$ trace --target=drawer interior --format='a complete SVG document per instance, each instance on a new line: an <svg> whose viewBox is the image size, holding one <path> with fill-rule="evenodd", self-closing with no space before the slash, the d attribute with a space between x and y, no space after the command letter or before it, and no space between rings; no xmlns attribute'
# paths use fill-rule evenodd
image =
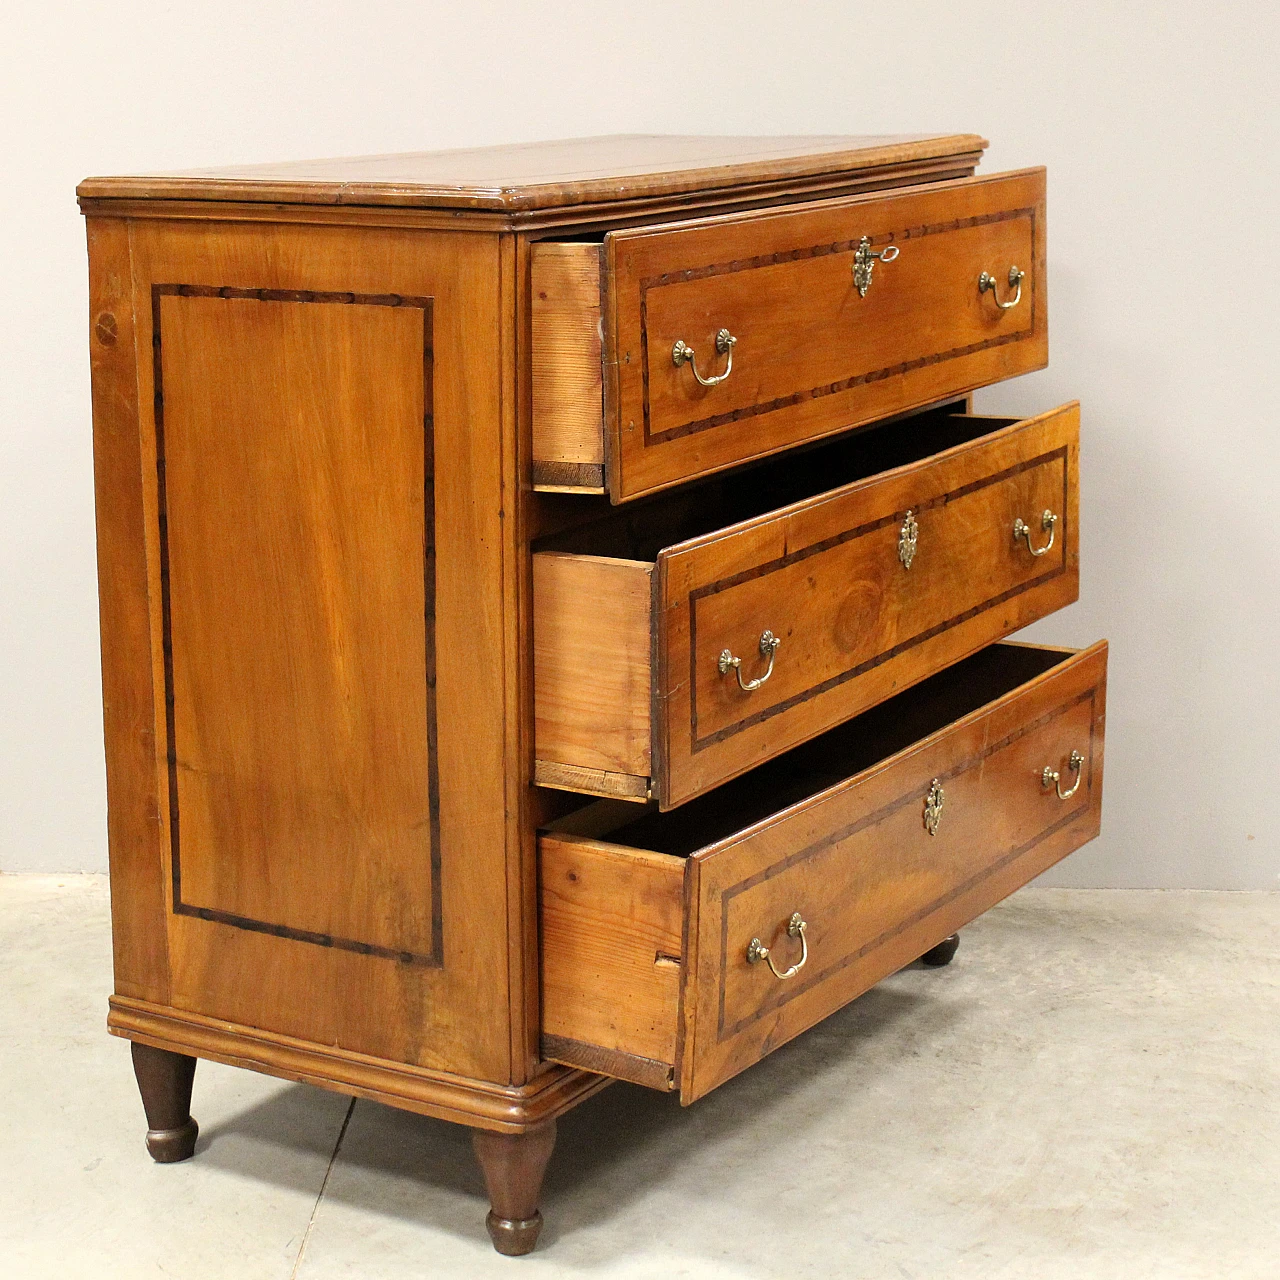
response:
<svg viewBox="0 0 1280 1280"><path fill-rule="evenodd" d="M637 561L654 561L663 548L771 513L777 509L980 440L1017 423L1018 418L981 416L957 412L958 405L952 404L870 428L710 479L610 510L601 517L537 541L533 550L597 555Z"/></svg>
<svg viewBox="0 0 1280 1280"><path fill-rule="evenodd" d="M963 660L821 736L670 812L637 811L636 805L602 801L566 816L554 828L608 840L612 844L682 857L731 836L761 820L865 770L1074 657L1074 650L1015 643L996 643Z"/></svg>

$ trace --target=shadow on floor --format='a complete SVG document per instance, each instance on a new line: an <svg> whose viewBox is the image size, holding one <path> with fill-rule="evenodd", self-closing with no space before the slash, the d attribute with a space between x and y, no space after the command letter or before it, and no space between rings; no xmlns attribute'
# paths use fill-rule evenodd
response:
<svg viewBox="0 0 1280 1280"><path fill-rule="evenodd" d="M881 985L689 1108L682 1108L676 1096L620 1083L592 1097L560 1120L557 1146L544 1187L547 1244L589 1222L594 1225L624 1213L631 1202L717 1141L730 1138L746 1124L776 1129L797 1090L828 1091L839 1087L839 1076L849 1077L850 1087L869 1087L916 1053L920 1036L939 1037L962 1009L930 999L928 993ZM377 1176L333 1178L326 1195L368 1212L405 1218L440 1229L457 1230L456 1213L436 1221L431 1191L474 1197L478 1224L487 1200L466 1127L358 1100L341 1152L341 1168ZM306 1085L284 1087L267 1101L202 1133L197 1159L238 1174L306 1190L297 1161L272 1160L269 1149L247 1162L243 1142L286 1150L303 1144L314 1150L316 1090ZM386 1177L420 1185L423 1195L382 1195Z"/></svg>

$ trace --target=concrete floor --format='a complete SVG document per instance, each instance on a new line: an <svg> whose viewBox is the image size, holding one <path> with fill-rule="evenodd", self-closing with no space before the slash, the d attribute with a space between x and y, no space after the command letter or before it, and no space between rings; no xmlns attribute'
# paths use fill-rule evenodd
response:
<svg viewBox="0 0 1280 1280"><path fill-rule="evenodd" d="M616 1085L564 1119L543 1202L547 1223L538 1252L522 1261L498 1258L485 1236L483 1189L463 1129L211 1063L199 1065L194 1110L203 1131L194 1161L158 1167L147 1156L126 1046L103 1031L110 972L106 881L99 877L2 876L0 886L0 1274L8 1280L165 1276L243 1280L403 1280L529 1276L660 1278L1011 1280L1276 1280L1280 1262L1280 895L1026 889L966 930L959 957L948 970L907 969L692 1108L634 1086Z"/></svg>

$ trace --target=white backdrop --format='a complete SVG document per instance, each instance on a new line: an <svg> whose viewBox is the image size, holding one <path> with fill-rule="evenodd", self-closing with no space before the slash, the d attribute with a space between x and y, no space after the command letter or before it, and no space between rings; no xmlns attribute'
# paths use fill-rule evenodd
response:
<svg viewBox="0 0 1280 1280"><path fill-rule="evenodd" d="M1046 878L1062 884L1226 888L1280 888L1277 826L1277 452L1278 81L1273 61L1280 29L1271 3L931 2L893 6L837 2L516 4L223 0L214 5L48 3L16 6L0 27L0 104L7 178L0 196L5 292L0 325L0 869L99 870L106 862L94 557L84 235L73 192L80 177L232 162L437 148L614 132L789 133L982 132L993 142L982 170L1048 164L1051 369L979 394L981 410L1032 412L1078 396L1083 402L1082 601L1029 633L1060 644L1112 640L1105 834Z"/></svg>

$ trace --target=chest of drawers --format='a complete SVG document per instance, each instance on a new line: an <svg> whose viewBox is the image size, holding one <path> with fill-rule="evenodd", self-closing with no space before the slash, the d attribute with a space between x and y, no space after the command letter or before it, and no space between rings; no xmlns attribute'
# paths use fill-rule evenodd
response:
<svg viewBox="0 0 1280 1280"><path fill-rule="evenodd" d="M189 1106L196 1058L228 1062L469 1125L493 1203L488 1227L500 1252L531 1250L556 1117L615 1078L698 1098L907 963L949 960L958 928L1097 833L1101 801L1107 653L1007 643L1010 633L1077 598L1079 412L1070 404L1022 421L974 415L968 392L1047 362L1044 172L975 177L983 140L960 135L900 138L620 138L85 182L114 951L109 1029L130 1040L156 1160L190 1157L197 1131Z"/></svg>

